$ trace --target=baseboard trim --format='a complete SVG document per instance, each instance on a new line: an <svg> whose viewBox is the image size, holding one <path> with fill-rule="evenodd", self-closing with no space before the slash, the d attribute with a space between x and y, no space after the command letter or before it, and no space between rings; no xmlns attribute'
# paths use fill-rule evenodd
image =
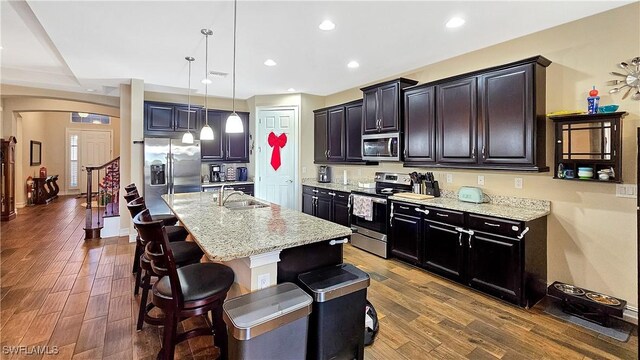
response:
<svg viewBox="0 0 640 360"><path fill-rule="evenodd" d="M623 313L623 320L638 325L638 308L627 305Z"/></svg>
<svg viewBox="0 0 640 360"><path fill-rule="evenodd" d="M16 208L24 208L26 206L26 202L16 202Z"/></svg>

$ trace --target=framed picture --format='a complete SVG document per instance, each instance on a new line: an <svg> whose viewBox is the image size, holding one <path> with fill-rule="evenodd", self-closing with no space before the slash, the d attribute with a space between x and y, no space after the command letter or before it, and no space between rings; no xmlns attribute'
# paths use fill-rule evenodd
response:
<svg viewBox="0 0 640 360"><path fill-rule="evenodd" d="M31 142L30 140L30 166L36 166L41 165L41 146L42 148L41 142L32 140Z"/></svg>

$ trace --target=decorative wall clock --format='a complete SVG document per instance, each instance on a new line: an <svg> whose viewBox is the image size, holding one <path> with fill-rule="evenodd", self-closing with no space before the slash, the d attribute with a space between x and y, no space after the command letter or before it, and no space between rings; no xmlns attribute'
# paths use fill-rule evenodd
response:
<svg viewBox="0 0 640 360"><path fill-rule="evenodd" d="M621 62L617 65L620 69L622 69L627 73L612 72L609 74L622 77L624 79L618 80L612 80L606 83L607 85L616 87L608 91L611 94L626 90L622 98L624 101L633 91L632 99L636 100L640 100L640 57L635 57L629 63Z"/></svg>

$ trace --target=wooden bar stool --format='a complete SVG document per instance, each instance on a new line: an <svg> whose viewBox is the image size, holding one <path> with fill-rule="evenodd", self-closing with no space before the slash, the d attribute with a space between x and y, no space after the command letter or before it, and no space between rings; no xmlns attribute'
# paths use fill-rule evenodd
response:
<svg viewBox="0 0 640 360"><path fill-rule="evenodd" d="M162 220L165 226L171 225L175 225L178 221L177 217L173 214L153 214L152 216L154 220ZM130 184L125 187L125 193L124 198L127 203L139 197L140 197L139 193L137 189L134 184Z"/></svg>
<svg viewBox="0 0 640 360"><path fill-rule="evenodd" d="M137 295L139 289L142 289L137 325L137 330L141 330L143 326L144 322L154 325L158 325L162 324L162 318L152 317L149 312L154 308L153 303L147 304L148 295L151 288L151 278L155 276L160 277L153 270L148 258L144 255L144 248L146 243L142 237L138 234L136 238L136 254L140 253L140 255L134 255L134 262L138 262L138 267L136 273L136 281L134 290L134 294ZM203 252L196 243L183 241L187 235L182 235L181 231L188 234L184 228L177 226L170 226L172 231L171 235L174 241L170 245L176 257L176 261L179 266L198 263L203 256ZM127 206L133 218L145 209L143 198L138 198L127 204Z"/></svg>
<svg viewBox="0 0 640 360"><path fill-rule="evenodd" d="M220 349L220 359L226 360L228 355L227 346L227 334L226 327L222 319L222 305L234 280L234 274L230 267L216 263L201 263L183 266L178 268L177 260L161 221L153 221L149 215L148 210L144 210L134 218L134 223L144 241L146 241L145 254L150 260L153 271L162 276L153 286L152 297L152 303L164 311L164 322L163 345L157 358L164 360L173 360L176 344L194 337L214 334L214 342ZM179 322L188 318L206 314L211 312L212 324L211 328L197 328L177 335L177 326Z"/></svg>

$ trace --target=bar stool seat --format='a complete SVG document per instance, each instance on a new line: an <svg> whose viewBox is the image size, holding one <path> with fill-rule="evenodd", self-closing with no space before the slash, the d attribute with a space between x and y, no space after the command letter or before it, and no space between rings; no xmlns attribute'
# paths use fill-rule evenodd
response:
<svg viewBox="0 0 640 360"><path fill-rule="evenodd" d="M174 254L176 262L179 266L181 265L193 263L198 263L204 254L200 247L196 243L192 242L182 241L176 242L171 242L169 246L170 246Z"/></svg>
<svg viewBox="0 0 640 360"><path fill-rule="evenodd" d="M189 234L187 230L184 227L180 226L166 226L167 235L169 239L170 242L175 242L182 241L186 240L186 239Z"/></svg>
<svg viewBox="0 0 640 360"><path fill-rule="evenodd" d="M177 273L182 290L186 309L197 306L203 306L202 302L197 305L189 303L198 302L204 299L211 298L216 295L227 290L234 283L234 274L231 268L222 264L212 263L199 263L178 268ZM158 281L153 288L153 298L157 303L158 297L168 301L172 299L172 294L170 282L170 277L165 276ZM174 251L174 256L177 255Z"/></svg>

